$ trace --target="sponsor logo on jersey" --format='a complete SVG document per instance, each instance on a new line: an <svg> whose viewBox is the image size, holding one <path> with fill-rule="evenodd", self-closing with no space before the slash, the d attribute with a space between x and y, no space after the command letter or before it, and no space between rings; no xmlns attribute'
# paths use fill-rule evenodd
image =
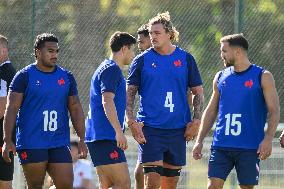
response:
<svg viewBox="0 0 284 189"><path fill-rule="evenodd" d="M157 66L153 61L152 66L154 68L158 67Z"/></svg>
<svg viewBox="0 0 284 189"><path fill-rule="evenodd" d="M40 86L41 84L41 83L38 79L36 82L36 86Z"/></svg>

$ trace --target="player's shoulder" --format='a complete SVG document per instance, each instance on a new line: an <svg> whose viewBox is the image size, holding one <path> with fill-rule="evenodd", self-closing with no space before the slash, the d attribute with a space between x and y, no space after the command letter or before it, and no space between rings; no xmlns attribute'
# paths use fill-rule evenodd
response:
<svg viewBox="0 0 284 189"><path fill-rule="evenodd" d="M67 73L71 73L72 72L67 69L59 65L56 65L56 70L59 71Z"/></svg>
<svg viewBox="0 0 284 189"><path fill-rule="evenodd" d="M133 62L143 62L143 61L146 55L147 56L152 56L155 51L154 51L153 47L150 47L150 48L144 51L139 54L134 58Z"/></svg>
<svg viewBox="0 0 284 189"><path fill-rule="evenodd" d="M102 72L106 70L110 71L111 70L117 71L120 70L119 66L115 63L116 62L110 59L105 59L100 65L98 69L101 71L99 72Z"/></svg>
<svg viewBox="0 0 284 189"><path fill-rule="evenodd" d="M98 67L95 72L93 76L94 77L100 78L102 74L120 74L121 72L120 68L119 67L113 60L109 59L105 59Z"/></svg>
<svg viewBox="0 0 284 189"><path fill-rule="evenodd" d="M13 66L10 61L5 61L4 63L0 65L0 69L3 70L1 69L6 70L15 70Z"/></svg>

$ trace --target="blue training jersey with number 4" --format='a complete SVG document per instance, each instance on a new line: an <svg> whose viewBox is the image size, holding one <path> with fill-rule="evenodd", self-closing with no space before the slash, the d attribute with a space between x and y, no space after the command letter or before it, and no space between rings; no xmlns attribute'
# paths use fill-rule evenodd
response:
<svg viewBox="0 0 284 189"><path fill-rule="evenodd" d="M224 147L247 149L257 149L264 136L264 128L267 116L267 109L261 85L261 77L264 69L253 64L246 70L242 72L235 72L232 66L227 68L220 73L217 83L220 96L219 101L219 110L216 128L214 134L212 148Z"/></svg>
<svg viewBox="0 0 284 189"><path fill-rule="evenodd" d="M132 62L128 77L127 84L130 85L134 85L139 87L138 91L140 99L140 106L137 115L138 121L144 122L144 125L156 128L167 129L176 129L185 127L188 122L191 121L191 116L187 96L188 87L195 87L203 84L195 61L192 55L178 47L176 47L173 53L169 55L161 55L151 48L136 57Z"/></svg>
<svg viewBox="0 0 284 189"><path fill-rule="evenodd" d="M67 103L68 103L68 96L78 95L75 79L71 73L56 65L54 72L43 72L37 69L36 64L31 64L18 72L11 83L10 89L12 92L23 93L24 96L22 104L18 113L16 124L16 145L17 149L45 149L69 145L70 137L69 123Z"/></svg>

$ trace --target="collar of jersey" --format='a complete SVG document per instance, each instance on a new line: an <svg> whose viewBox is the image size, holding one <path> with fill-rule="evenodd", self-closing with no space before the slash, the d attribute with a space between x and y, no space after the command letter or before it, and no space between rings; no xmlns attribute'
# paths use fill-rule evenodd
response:
<svg viewBox="0 0 284 189"><path fill-rule="evenodd" d="M4 65L4 64L8 64L12 62L9 60L8 60L4 62L0 65L0 67Z"/></svg>

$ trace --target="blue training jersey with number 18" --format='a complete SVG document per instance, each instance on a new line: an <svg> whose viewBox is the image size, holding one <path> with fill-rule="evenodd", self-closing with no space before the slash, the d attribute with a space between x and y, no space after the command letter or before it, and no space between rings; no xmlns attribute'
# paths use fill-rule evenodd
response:
<svg viewBox="0 0 284 189"><path fill-rule="evenodd" d="M38 69L35 64L31 64L18 72L11 83L10 88L11 92L23 93L23 100L17 117L16 126L16 145L17 149L47 149L69 145L70 137L68 110L67 106L68 104L68 97L73 96L78 94L75 79L71 73L56 65L54 72L43 72Z"/></svg>
<svg viewBox="0 0 284 189"><path fill-rule="evenodd" d="M138 86L138 91L140 99L140 107L137 116L138 121L144 122L144 125L151 127L165 129L175 129L184 128L187 123L191 121L191 116L188 102L187 93L189 87L195 87L203 84L195 61L192 55L178 47L176 47L173 53L169 55L162 55L158 53L152 48L137 56L132 62L127 81L128 85L133 85Z"/></svg>
<svg viewBox="0 0 284 189"><path fill-rule="evenodd" d="M264 128L267 116L267 109L261 85L261 77L264 69L253 64L248 69L242 72L235 72L232 66L227 68L220 73L217 85L220 96L219 101L219 110L217 122L214 134L212 147L215 148L223 148L221 147L230 148L250 149L254 150L257 149L264 136Z"/></svg>

